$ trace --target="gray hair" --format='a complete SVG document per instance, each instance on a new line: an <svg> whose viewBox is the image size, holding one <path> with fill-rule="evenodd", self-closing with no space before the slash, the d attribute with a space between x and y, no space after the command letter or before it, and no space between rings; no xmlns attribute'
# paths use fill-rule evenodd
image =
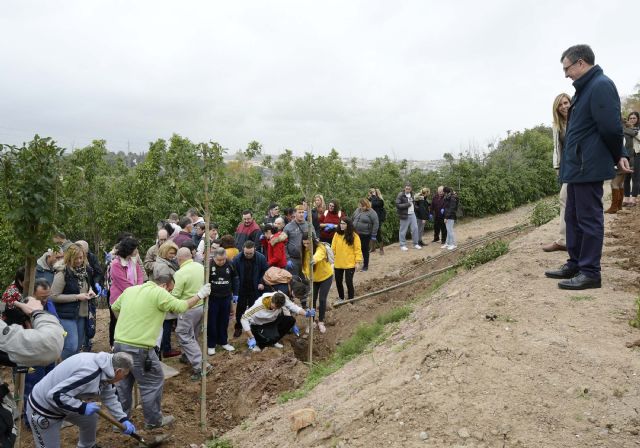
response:
<svg viewBox="0 0 640 448"><path fill-rule="evenodd" d="M158 285L173 283L174 282L174 278L172 274L161 274L156 277L153 281Z"/></svg>
<svg viewBox="0 0 640 448"><path fill-rule="evenodd" d="M566 57L572 64L581 59L589 65L595 65L595 56L593 51L588 45L584 44L571 46L563 52L560 61L561 63Z"/></svg>
<svg viewBox="0 0 640 448"><path fill-rule="evenodd" d="M129 371L133 370L133 358L131 354L124 352L118 352L112 355L112 364L114 371L119 369L123 369Z"/></svg>
<svg viewBox="0 0 640 448"><path fill-rule="evenodd" d="M220 248L216 248L213 252L213 256L216 257L224 256L226 255L226 251L224 248L218 247Z"/></svg>

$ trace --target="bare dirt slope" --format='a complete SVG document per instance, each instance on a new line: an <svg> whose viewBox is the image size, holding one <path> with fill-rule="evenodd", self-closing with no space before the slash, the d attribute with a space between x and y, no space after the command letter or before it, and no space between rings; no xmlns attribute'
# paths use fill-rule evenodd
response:
<svg viewBox="0 0 640 448"><path fill-rule="evenodd" d="M603 262L603 289L576 292L563 291L542 275L546 268L562 265L567 254L541 252L540 244L554 239L558 219L511 243L509 254L452 280L404 321L383 344L353 361L318 385L306 398L274 406L225 434L235 447L259 446L264 447L466 446L483 447L628 447L640 445L640 399L639 395L640 355L637 348L625 348L625 343L640 338L640 332L627 324L635 313L634 299L637 295L638 273L627 270L640 242L637 230L639 211L607 217L607 236ZM289 429L288 415L294 410L312 406L318 413L316 424L296 434ZM497 320L487 320L486 315L498 315Z"/></svg>

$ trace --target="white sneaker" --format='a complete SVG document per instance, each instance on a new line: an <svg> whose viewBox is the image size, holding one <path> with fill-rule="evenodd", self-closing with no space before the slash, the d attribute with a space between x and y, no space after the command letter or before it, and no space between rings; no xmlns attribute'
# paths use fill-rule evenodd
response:
<svg viewBox="0 0 640 448"><path fill-rule="evenodd" d="M256 346L252 349L250 350L257 353L262 351L261 350L258 346L257 346Z"/></svg>
<svg viewBox="0 0 640 448"><path fill-rule="evenodd" d="M423 249L421 248L423 247L417 244L415 246L414 244L414 249L419 250Z"/></svg>
<svg viewBox="0 0 640 448"><path fill-rule="evenodd" d="M230 351L235 351L235 347L230 344L224 344L226 345L222 345L222 348L227 351L232 352Z"/></svg>
<svg viewBox="0 0 640 448"><path fill-rule="evenodd" d="M400 246L400 250L404 251L408 251L408 248L405 246Z"/></svg>
<svg viewBox="0 0 640 448"><path fill-rule="evenodd" d="M449 247L448 246L447 244L443 244L441 247L441 249L445 249Z"/></svg>
<svg viewBox="0 0 640 448"><path fill-rule="evenodd" d="M210 357L211 356L215 354L215 348L209 348L207 349L207 353Z"/></svg>
<svg viewBox="0 0 640 448"><path fill-rule="evenodd" d="M448 251L449 250L453 250L457 248L457 246L455 245L451 245L447 246Z"/></svg>
<svg viewBox="0 0 640 448"><path fill-rule="evenodd" d="M277 342L273 345L275 348L282 349L284 348L283 344L282 344L278 342Z"/></svg>

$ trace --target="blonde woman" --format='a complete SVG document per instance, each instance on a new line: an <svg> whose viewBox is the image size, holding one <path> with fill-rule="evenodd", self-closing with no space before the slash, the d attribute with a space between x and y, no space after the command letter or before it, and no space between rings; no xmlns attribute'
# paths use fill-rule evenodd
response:
<svg viewBox="0 0 640 448"><path fill-rule="evenodd" d="M86 322L88 315L88 301L96 295L90 288L89 276L87 272L87 262L82 247L72 243L64 252L64 264L55 264L56 271L51 289L51 299L55 304L60 323L67 334L64 340L64 344L61 356L63 360L79 352L85 338Z"/></svg>
<svg viewBox="0 0 640 448"><path fill-rule="evenodd" d="M552 111L553 119L552 129L554 146L553 161L553 166L558 175L561 161L568 118L568 111L571 104L571 99L569 95L565 93L561 93L554 99ZM543 246L544 252L561 251L566 251L566 226L564 217L567 197L567 184L563 183L561 187L559 198L560 202L560 224L558 238L552 243Z"/></svg>
<svg viewBox="0 0 640 448"><path fill-rule="evenodd" d="M320 216L324 214L327 209L324 197L320 194L316 194L313 199L314 203L314 207L312 210L312 223L316 233L319 237L321 231L320 226Z"/></svg>
<svg viewBox="0 0 640 448"><path fill-rule="evenodd" d="M429 218L429 212L431 204L430 201L431 194L429 188L423 187L420 192L415 198L415 212L417 220L419 241L417 242L421 246L425 246L424 242L422 241L424 230L425 225Z"/></svg>
<svg viewBox="0 0 640 448"><path fill-rule="evenodd" d="M375 211L378 217L378 229L376 237L376 240L374 240L371 248L371 252L375 252L377 243L380 247L380 254L384 256L384 251L383 234L382 230L383 224L386 219L386 211L384 205L384 200L382 194L378 188L373 187L369 189L368 201L369 200L371 204L371 208Z"/></svg>

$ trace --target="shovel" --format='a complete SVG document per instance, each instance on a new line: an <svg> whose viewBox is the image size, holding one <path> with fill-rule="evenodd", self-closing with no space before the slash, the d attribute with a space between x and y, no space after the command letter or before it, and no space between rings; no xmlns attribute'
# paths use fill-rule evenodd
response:
<svg viewBox="0 0 640 448"><path fill-rule="evenodd" d="M135 432L129 435L146 447L156 447L161 445L165 440L169 438L169 434L160 435L156 436L153 441L148 441L136 433ZM126 430L125 429L124 425L121 423L108 413L99 408L98 412L99 416L116 426L122 431Z"/></svg>

